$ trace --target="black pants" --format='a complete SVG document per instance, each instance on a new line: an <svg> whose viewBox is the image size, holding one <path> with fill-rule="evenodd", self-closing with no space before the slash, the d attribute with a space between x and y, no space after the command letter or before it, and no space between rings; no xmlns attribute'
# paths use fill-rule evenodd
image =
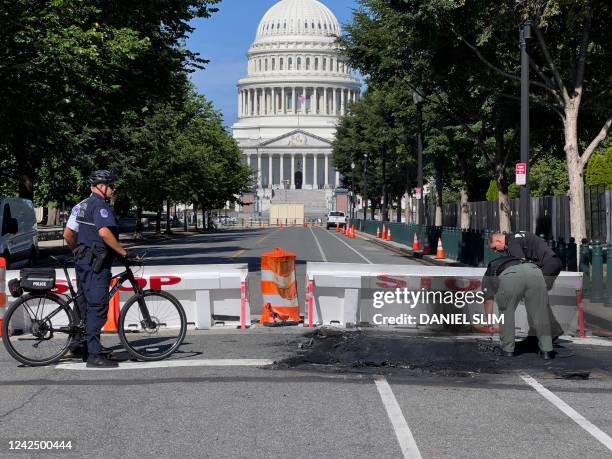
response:
<svg viewBox="0 0 612 459"><path fill-rule="evenodd" d="M101 331L107 319L109 300L109 290L111 279L111 272L110 268L105 268L99 273L94 273L92 269L86 261L82 260L76 263L76 268L77 278L83 293L86 304L86 333L88 353L93 356L101 354L102 348L100 340Z"/></svg>

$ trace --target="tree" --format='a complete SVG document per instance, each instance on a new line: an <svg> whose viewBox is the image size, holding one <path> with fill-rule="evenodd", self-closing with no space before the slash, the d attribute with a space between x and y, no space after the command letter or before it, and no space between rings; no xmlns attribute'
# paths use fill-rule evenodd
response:
<svg viewBox="0 0 612 459"><path fill-rule="evenodd" d="M200 66L205 62L183 46L187 35L193 30L190 21L197 17L209 17L217 0L178 0L171 2L142 2L138 8L133 3L114 0L59 0L40 2L28 0L0 0L0 84L3 89L0 93L0 151L14 161L20 196L32 199L39 172L47 160L69 164L77 157L85 164L104 166L113 160L108 158L109 152L122 151L116 141L125 138L117 132L125 127L125 117L129 112L142 113L150 105L172 102L183 97L189 66Z"/></svg>
<svg viewBox="0 0 612 459"><path fill-rule="evenodd" d="M606 185L607 189L612 189L612 146L611 146L601 152L594 154L588 164L586 177L588 186Z"/></svg>
<svg viewBox="0 0 612 459"><path fill-rule="evenodd" d="M547 154L532 165L530 171L530 177L529 175L531 195L535 197L554 196L562 196L566 195L569 187L569 181L566 162L551 155Z"/></svg>

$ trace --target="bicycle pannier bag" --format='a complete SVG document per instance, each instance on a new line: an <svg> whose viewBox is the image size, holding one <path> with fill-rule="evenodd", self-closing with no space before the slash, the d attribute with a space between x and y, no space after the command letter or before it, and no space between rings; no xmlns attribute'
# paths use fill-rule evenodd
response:
<svg viewBox="0 0 612 459"><path fill-rule="evenodd" d="M56 272L52 269L30 268L20 270L20 285L23 290L29 292L41 292L53 290L55 288L56 278Z"/></svg>

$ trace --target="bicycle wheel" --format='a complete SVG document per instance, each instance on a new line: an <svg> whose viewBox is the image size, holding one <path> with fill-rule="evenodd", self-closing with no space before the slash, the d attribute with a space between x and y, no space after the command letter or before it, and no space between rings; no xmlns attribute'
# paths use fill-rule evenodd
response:
<svg viewBox="0 0 612 459"><path fill-rule="evenodd" d="M185 312L180 302L168 292L147 290L141 295L133 295L122 308L119 320L119 337L122 344L131 356L137 360L152 361L161 360L171 355L182 343L186 335L187 323ZM149 324L144 318L142 308L146 308L151 319Z"/></svg>
<svg viewBox="0 0 612 459"><path fill-rule="evenodd" d="M40 366L47 365L57 362L67 351L76 329L72 311L63 299L51 293L36 295L27 295L14 302L5 312L2 325L2 338L4 346L12 357L24 364L30 366Z"/></svg>

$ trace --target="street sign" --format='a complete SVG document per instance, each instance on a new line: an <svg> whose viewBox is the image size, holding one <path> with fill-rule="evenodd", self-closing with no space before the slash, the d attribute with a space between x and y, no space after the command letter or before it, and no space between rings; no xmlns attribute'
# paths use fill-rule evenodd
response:
<svg viewBox="0 0 612 459"><path fill-rule="evenodd" d="M523 186L527 184L527 167L526 163L517 163L516 166L516 184L519 185Z"/></svg>
<svg viewBox="0 0 612 459"><path fill-rule="evenodd" d="M421 198L422 200L422 188L420 187L416 187L415 190L416 199L420 200Z"/></svg>

